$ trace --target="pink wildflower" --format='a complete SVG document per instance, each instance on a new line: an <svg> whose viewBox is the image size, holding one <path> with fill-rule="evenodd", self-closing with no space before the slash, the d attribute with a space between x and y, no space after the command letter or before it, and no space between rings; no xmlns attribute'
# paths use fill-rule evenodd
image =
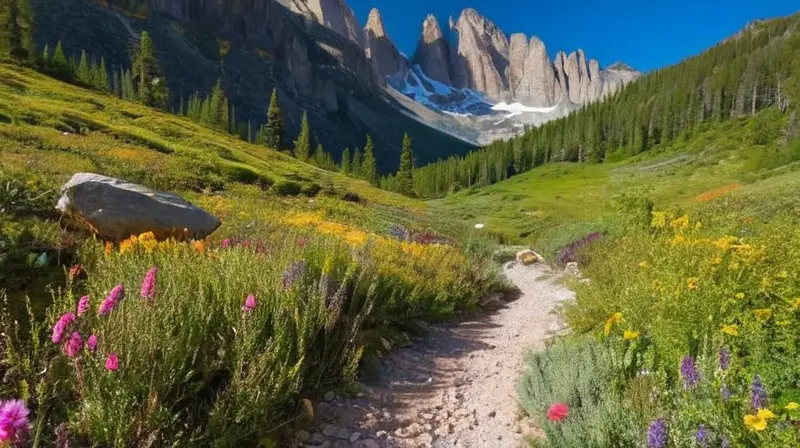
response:
<svg viewBox="0 0 800 448"><path fill-rule="evenodd" d="M246 313L251 313L255 308L257 304L256 298L253 294L249 294L251 295L248 295L242 308L242 310Z"/></svg>
<svg viewBox="0 0 800 448"><path fill-rule="evenodd" d="M98 341L98 339L96 335L91 335L88 339L86 343L86 348L90 351L94 352L96 348Z"/></svg>
<svg viewBox="0 0 800 448"><path fill-rule="evenodd" d="M119 361L118 357L116 353L110 353L107 357L105 364L105 366L106 370L111 371L113 372L118 370L119 366Z"/></svg>
<svg viewBox="0 0 800 448"><path fill-rule="evenodd" d="M63 338L65 332L68 328L75 320L75 314L70 312L65 314L61 316L53 328L52 339L53 344L60 344Z"/></svg>
<svg viewBox="0 0 800 448"><path fill-rule="evenodd" d="M81 264L76 264L71 267L69 273L69 279L72 280L79 276L83 269Z"/></svg>
<svg viewBox="0 0 800 448"><path fill-rule="evenodd" d="M16 443L21 441L24 435L30 428L28 417L29 412L23 400L9 400L0 402L0 445L4 446L8 444L12 446Z"/></svg>
<svg viewBox="0 0 800 448"><path fill-rule="evenodd" d="M119 284L113 288L107 297L107 298L111 299L115 302L117 302L121 301L124 297L125 293L124 286L123 284Z"/></svg>
<svg viewBox="0 0 800 448"><path fill-rule="evenodd" d="M141 298L146 299L153 300L155 297L157 268L153 266L147 273L143 281L141 288Z"/></svg>
<svg viewBox="0 0 800 448"><path fill-rule="evenodd" d="M90 297L87 295L82 297L79 300L77 308L77 316L79 317L86 313L89 307L90 303Z"/></svg>
<svg viewBox="0 0 800 448"><path fill-rule="evenodd" d="M78 332L74 332L70 338L67 342L64 347L65 352L68 357L73 358L77 357L83 345L83 340Z"/></svg>
<svg viewBox="0 0 800 448"><path fill-rule="evenodd" d="M231 245L231 239L230 239L227 238L222 241L221 246L222 249L228 249Z"/></svg>
<svg viewBox="0 0 800 448"><path fill-rule="evenodd" d="M120 300L124 299L124 285L120 284L120 285L115 286L101 304L100 308L98 310L98 315L103 316L108 315L114 308Z"/></svg>

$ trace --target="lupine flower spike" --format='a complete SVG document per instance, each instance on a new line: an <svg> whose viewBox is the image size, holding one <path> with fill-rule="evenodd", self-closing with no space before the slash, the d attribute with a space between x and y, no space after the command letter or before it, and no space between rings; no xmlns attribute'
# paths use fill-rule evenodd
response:
<svg viewBox="0 0 800 448"><path fill-rule="evenodd" d="M78 303L77 310L77 316L80 317L85 314L88 309L89 309L90 303L90 297L87 295L80 298Z"/></svg>
<svg viewBox="0 0 800 448"><path fill-rule="evenodd" d="M21 441L30 428L28 418L29 412L23 400L10 400L0 402L0 445L5 446L7 445L12 446Z"/></svg>
<svg viewBox="0 0 800 448"><path fill-rule="evenodd" d="M246 313L250 313L256 308L257 302L256 298L253 294L249 294L251 295L248 295L242 308L242 310Z"/></svg>
<svg viewBox="0 0 800 448"><path fill-rule="evenodd" d="M668 440L668 430L665 422L663 418L659 418L652 422L648 429L647 436L647 444L648 448L665 448Z"/></svg>
<svg viewBox="0 0 800 448"><path fill-rule="evenodd" d="M54 326L51 339L54 344L60 344L63 338L64 334L68 328L76 319L75 314L70 312L62 315Z"/></svg>
<svg viewBox="0 0 800 448"><path fill-rule="evenodd" d="M157 268L153 267L147 273L143 281L141 288L141 297L144 299L151 300L155 299L156 285Z"/></svg>
<svg viewBox="0 0 800 448"><path fill-rule="evenodd" d="M118 357L116 353L110 353L107 357L105 364L106 371L107 370L113 372L117 371L119 367L119 361Z"/></svg>
<svg viewBox="0 0 800 448"><path fill-rule="evenodd" d="M94 352L97 346L98 340L96 335L92 335L87 339L86 346L86 347L89 351Z"/></svg>
<svg viewBox="0 0 800 448"><path fill-rule="evenodd" d="M64 347L65 352L68 357L73 358L77 357L81 350L83 346L83 342L82 338L78 332L74 332L70 338L67 342Z"/></svg>
<svg viewBox="0 0 800 448"><path fill-rule="evenodd" d="M695 361L693 357L687 354L682 360L680 370L683 378L684 384L685 389L692 389L696 387L699 381L700 377L700 372L696 369Z"/></svg>

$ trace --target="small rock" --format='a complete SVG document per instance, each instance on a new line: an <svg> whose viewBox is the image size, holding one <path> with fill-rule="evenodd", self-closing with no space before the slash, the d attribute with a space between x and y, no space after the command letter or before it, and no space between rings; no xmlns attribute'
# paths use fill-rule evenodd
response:
<svg viewBox="0 0 800 448"><path fill-rule="evenodd" d="M421 419L426 420L430 420L434 418L434 415L429 413L420 413L419 415Z"/></svg>
<svg viewBox="0 0 800 448"><path fill-rule="evenodd" d="M322 433L324 436L329 437L334 437L337 433L339 429L335 426L331 424L325 424L321 425Z"/></svg>
<svg viewBox="0 0 800 448"><path fill-rule="evenodd" d="M383 437L387 436L388 433L386 431L382 430L376 432L376 437L379 438L383 438Z"/></svg>
<svg viewBox="0 0 800 448"><path fill-rule="evenodd" d="M309 442L313 443L318 444L322 443L325 439L323 435L318 433L313 433L309 439Z"/></svg>
<svg viewBox="0 0 800 448"><path fill-rule="evenodd" d="M352 446L351 445L348 441L344 440L336 440L333 444L333 448L349 448Z"/></svg>
<svg viewBox="0 0 800 448"><path fill-rule="evenodd" d="M349 439L351 443L355 443L357 441L361 438L361 433L357 432L353 432L350 437Z"/></svg>
<svg viewBox="0 0 800 448"><path fill-rule="evenodd" d="M488 415L488 417L493 418L496 416L496 411L491 411Z"/></svg>
<svg viewBox="0 0 800 448"><path fill-rule="evenodd" d="M325 401L330 402L334 400L335 398L335 394L333 391L329 391L325 393L324 398Z"/></svg>
<svg viewBox="0 0 800 448"><path fill-rule="evenodd" d="M295 439L300 442L302 443L307 441L310 439L311 435L310 433L304 430L300 430L295 433Z"/></svg>
<svg viewBox="0 0 800 448"><path fill-rule="evenodd" d="M357 445L358 448L380 448L379 444L376 440L372 439L366 439L359 441Z"/></svg>
<svg viewBox="0 0 800 448"><path fill-rule="evenodd" d="M345 428L339 428L337 432L336 433L336 438L344 440L349 440L351 433L352 432Z"/></svg>

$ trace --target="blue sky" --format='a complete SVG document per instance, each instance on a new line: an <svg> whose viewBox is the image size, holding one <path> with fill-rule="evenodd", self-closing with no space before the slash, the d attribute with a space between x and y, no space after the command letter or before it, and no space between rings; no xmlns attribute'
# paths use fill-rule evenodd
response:
<svg viewBox="0 0 800 448"><path fill-rule="evenodd" d="M800 2L795 0L681 0L648 2L629 0L600 1L594 0L550 1L542 0L347 0L363 26L371 8L375 6L380 9L388 32L401 51L412 57L420 33L423 20L430 13L436 15L445 30L449 14L456 18L465 7L473 7L493 21L508 35L517 32L539 36L545 43L551 56L559 50L572 51L582 48L589 58L597 58L603 67L621 59L638 70L647 71L675 63L688 56L694 55L736 32L752 19L777 17L800 11Z"/></svg>

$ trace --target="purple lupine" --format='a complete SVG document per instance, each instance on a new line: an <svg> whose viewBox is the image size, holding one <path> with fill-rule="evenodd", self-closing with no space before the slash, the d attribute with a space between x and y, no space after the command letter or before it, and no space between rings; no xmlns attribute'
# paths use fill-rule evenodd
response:
<svg viewBox="0 0 800 448"><path fill-rule="evenodd" d="M665 448L668 440L668 430L663 417L661 417L651 423L648 429L647 436L647 444L648 448Z"/></svg>
<svg viewBox="0 0 800 448"><path fill-rule="evenodd" d="M723 383L720 388L720 393L724 401L726 401L726 402L730 400L732 396L732 394L727 385Z"/></svg>
<svg viewBox="0 0 800 448"><path fill-rule="evenodd" d="M90 304L90 296L86 295L82 297L79 300L77 307L77 316L79 317L86 313L86 312L89 308Z"/></svg>
<svg viewBox="0 0 800 448"><path fill-rule="evenodd" d="M250 313L256 308L257 302L256 298L253 294L249 294L246 298L246 299L242 308L242 310L246 313Z"/></svg>
<svg viewBox="0 0 800 448"><path fill-rule="evenodd" d="M74 358L78 356L82 347L83 347L83 342L82 338L78 332L73 332L70 338L67 342L64 347L64 351L67 356L71 358Z"/></svg>
<svg viewBox="0 0 800 448"><path fill-rule="evenodd" d="M696 387L700 379L700 373L696 367L694 358L690 355L687 355L682 359L680 369L683 380L685 389L692 389Z"/></svg>
<svg viewBox="0 0 800 448"><path fill-rule="evenodd" d="M61 316L54 326L51 339L54 344L60 344L63 339L64 334L70 325L74 322L76 318L74 313L70 312L65 314Z"/></svg>
<svg viewBox="0 0 800 448"><path fill-rule="evenodd" d="M22 440L24 435L30 430L30 425L28 419L29 412L23 400L10 400L0 402L0 445L4 446L7 444L11 446Z"/></svg>
<svg viewBox="0 0 800 448"><path fill-rule="evenodd" d="M727 347L723 347L719 352L719 366L722 371L726 371L729 369L731 360L731 352Z"/></svg>
<svg viewBox="0 0 800 448"><path fill-rule="evenodd" d="M121 301L124 297L125 293L124 285L123 284L119 284L113 288L107 297L108 298L112 299L113 301L117 302Z"/></svg>
<svg viewBox="0 0 800 448"><path fill-rule="evenodd" d="M708 446L708 438L709 438L707 429L704 424L700 424L697 431L695 435L696 440L700 446L704 448Z"/></svg>
<svg viewBox="0 0 800 448"><path fill-rule="evenodd" d="M766 389L762 384L760 376L756 375L752 381L751 390L751 405L754 410L762 409L768 407L768 395Z"/></svg>
<svg viewBox="0 0 800 448"><path fill-rule="evenodd" d="M96 335L89 335L91 336L87 339L86 346L86 347L89 351L94 352L96 349L98 341L98 339Z"/></svg>
<svg viewBox="0 0 800 448"><path fill-rule="evenodd" d="M124 285L120 284L120 285L115 286L101 304L98 310L98 314L101 316L106 316L112 311L119 301L123 299L125 293L124 289Z"/></svg>
<svg viewBox="0 0 800 448"><path fill-rule="evenodd" d="M142 283L141 290L141 298L148 300L152 300L155 298L157 269L158 268L154 267L147 272L145 277Z"/></svg>
<svg viewBox="0 0 800 448"><path fill-rule="evenodd" d="M112 372L117 371L119 367L119 361L118 357L116 353L110 353L107 357L105 364L105 369Z"/></svg>
<svg viewBox="0 0 800 448"><path fill-rule="evenodd" d="M306 273L307 264L304 260L300 260L292 263L292 265L284 272L282 285L284 289L288 289L292 287L296 281Z"/></svg>

